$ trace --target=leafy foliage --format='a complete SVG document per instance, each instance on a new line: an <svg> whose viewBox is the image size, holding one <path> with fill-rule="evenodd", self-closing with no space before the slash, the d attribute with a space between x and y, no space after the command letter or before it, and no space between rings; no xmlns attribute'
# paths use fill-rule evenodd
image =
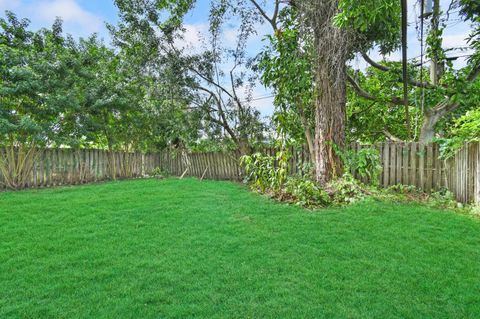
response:
<svg viewBox="0 0 480 319"><path fill-rule="evenodd" d="M288 169L288 153L284 150L280 150L275 157L270 156L259 153L255 153L251 155L245 155L241 157L240 164L244 167L247 174L247 181L251 182L253 188L261 192L266 192L268 189L276 193L280 191L284 185L287 179Z"/></svg>
<svg viewBox="0 0 480 319"><path fill-rule="evenodd" d="M400 1L392 0L340 0L338 5L341 12L335 17L334 22L338 27L354 29L358 34L358 45L357 50L362 51L369 50L375 43L379 46L382 54L390 53L399 47L400 35L400 17L401 13L400 6Z"/></svg>
<svg viewBox="0 0 480 319"><path fill-rule="evenodd" d="M343 176L339 178L332 181L328 186L328 191L332 196L333 203L337 205L346 205L350 204L366 199L367 195L368 189L357 180L350 173L346 172Z"/></svg>
<svg viewBox="0 0 480 319"><path fill-rule="evenodd" d="M314 77L312 61L313 53L312 39L308 38L301 34L297 17L297 13L294 8L287 7L280 11L279 19L282 24L282 29L271 35L267 35L268 44L260 54L258 67L262 74L261 79L264 84L272 88L275 92L274 104L277 109L273 118L277 125L283 133L298 141L305 141L305 130L309 130L313 123L313 113Z"/></svg>
<svg viewBox="0 0 480 319"><path fill-rule="evenodd" d="M188 112L191 97L179 86L168 82L174 78L173 64L166 64L154 73L144 73L138 58L134 58L125 50L114 50L106 46L94 35L86 39L75 40L70 36L62 35L62 22L57 19L51 28L30 32L28 19L19 20L12 12L6 12L6 19L0 19L0 111L0 145L30 145L82 147L95 147L108 149L137 150L151 150L180 145L179 138L186 144L198 140L200 129L200 122L196 112Z"/></svg>
<svg viewBox="0 0 480 319"><path fill-rule="evenodd" d="M314 182L310 176L301 175L303 176L293 176L288 178L285 187L285 191L292 196L295 204L301 206L309 208L320 207L328 206L331 202L329 194L319 187L317 183Z"/></svg>
<svg viewBox="0 0 480 319"><path fill-rule="evenodd" d="M150 175L150 176L154 177L158 179L162 179L166 178L170 176L169 172L165 170L160 167L155 167L152 171Z"/></svg>
<svg viewBox="0 0 480 319"><path fill-rule="evenodd" d="M460 117L454 121L454 125L450 132L448 137L437 140L440 142L441 148L440 148L443 158L449 158L455 155L456 151L462 148L465 143L470 142L476 141L480 141L480 108L476 108L476 109L469 111L464 115Z"/></svg>
<svg viewBox="0 0 480 319"><path fill-rule="evenodd" d="M379 152L377 148L371 147L363 147L359 150L349 149L341 149L336 146L334 148L341 158L344 164L345 170L349 172L354 172L358 173L361 178L365 178L369 180L372 184L377 185L379 181L379 177L381 173L382 169ZM346 180L350 179L350 175L344 176Z"/></svg>

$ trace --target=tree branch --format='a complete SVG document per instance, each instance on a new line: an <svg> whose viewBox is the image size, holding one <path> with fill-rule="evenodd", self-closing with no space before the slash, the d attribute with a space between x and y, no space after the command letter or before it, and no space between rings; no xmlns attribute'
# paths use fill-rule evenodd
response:
<svg viewBox="0 0 480 319"><path fill-rule="evenodd" d="M380 64L376 62L372 59L365 53L362 52L361 54L365 61L371 65L372 66L380 70L385 71L385 72L390 71L390 68L381 64Z"/></svg>
<svg viewBox="0 0 480 319"><path fill-rule="evenodd" d="M270 18L262 7L258 4L256 0L250 0L250 1L256 8L263 17L263 18L269 22L272 27L274 31L278 31L277 20L279 9L280 2L279 0L275 0L275 7L274 12L272 16L272 18Z"/></svg>
<svg viewBox="0 0 480 319"><path fill-rule="evenodd" d="M391 71L391 68L376 62L370 58L367 54L362 52L361 54L365 61L369 64L375 68L385 72ZM435 88L435 86L427 82L420 82L413 79L409 78L408 83L415 86L425 88ZM400 77L398 81L403 81Z"/></svg>
<svg viewBox="0 0 480 319"><path fill-rule="evenodd" d="M360 87L360 86L351 76L347 74L347 79L348 81L352 86L355 90L359 96L369 100L380 102L381 102L381 100L372 95ZM403 105L404 103L403 99L397 97L393 97L388 100L388 102L389 102L396 105Z"/></svg>
<svg viewBox="0 0 480 319"><path fill-rule="evenodd" d="M218 110L217 110L220 116L221 120L221 121L214 118L209 114L209 118L214 122L222 126L228 133L231 137L234 142L238 144L238 139L236 135L228 123L226 116L221 105L221 102L217 95L212 91L197 84L196 88L207 93L210 95L210 98L214 98L216 102Z"/></svg>
<svg viewBox="0 0 480 319"><path fill-rule="evenodd" d="M386 137L392 141L397 142L402 142L402 140L397 137L396 137L389 132L387 128L384 128L382 131L382 132Z"/></svg>
<svg viewBox="0 0 480 319"><path fill-rule="evenodd" d="M233 99L234 98L232 94L225 88L221 85L210 79L204 75L194 68L190 66L187 68L196 74L201 78L207 82L215 86L225 93L231 98Z"/></svg>
<svg viewBox="0 0 480 319"><path fill-rule="evenodd" d="M480 74L480 64L477 65L477 66L473 68L467 77L467 81L473 81L477 79L477 78Z"/></svg>

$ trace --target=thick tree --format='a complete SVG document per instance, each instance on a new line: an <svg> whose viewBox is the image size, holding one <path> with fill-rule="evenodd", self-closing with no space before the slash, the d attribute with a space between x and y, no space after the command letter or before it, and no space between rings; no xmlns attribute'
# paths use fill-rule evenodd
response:
<svg viewBox="0 0 480 319"><path fill-rule="evenodd" d="M375 45L379 45L383 52L390 52L398 46L400 18L400 5L394 1L350 1L346 0L338 1L289 1L290 10L295 10L299 23L300 39L297 44L311 41L313 50L311 65L311 71L314 79L313 94L314 105L313 146L313 158L316 179L320 184L325 184L342 172L342 164L339 157L333 150L334 144L343 149L345 144L347 61L352 58L354 52L368 49ZM255 0L250 0L253 6L264 18L271 25L278 40L283 41L283 27L278 20L281 11L281 1L276 1L273 13L269 15L266 10ZM287 63L293 54L284 54L279 56ZM288 82L291 87L296 86L291 80L284 76L284 82ZM301 51L297 49L297 56L305 55ZM274 80L277 84L282 81ZM370 10L373 6L377 10Z"/></svg>

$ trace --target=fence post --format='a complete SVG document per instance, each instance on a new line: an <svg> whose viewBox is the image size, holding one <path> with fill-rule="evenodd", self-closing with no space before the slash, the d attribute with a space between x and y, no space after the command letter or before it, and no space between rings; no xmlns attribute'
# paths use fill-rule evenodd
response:
<svg viewBox="0 0 480 319"><path fill-rule="evenodd" d="M475 161L476 167L477 165L476 174L474 175L475 183L475 194L474 199L475 203L480 204L480 142L477 142L477 160Z"/></svg>

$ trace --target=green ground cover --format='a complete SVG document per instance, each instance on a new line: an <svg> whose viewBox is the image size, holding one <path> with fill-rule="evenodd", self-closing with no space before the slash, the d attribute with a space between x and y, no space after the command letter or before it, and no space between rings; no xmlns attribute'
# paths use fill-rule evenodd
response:
<svg viewBox="0 0 480 319"><path fill-rule="evenodd" d="M246 188L234 183L177 179L162 180L148 179L34 191L0 194L0 318L327 318L480 318L480 221L470 217L417 205L370 201L343 208L331 208L313 212L279 203L250 192Z"/></svg>

